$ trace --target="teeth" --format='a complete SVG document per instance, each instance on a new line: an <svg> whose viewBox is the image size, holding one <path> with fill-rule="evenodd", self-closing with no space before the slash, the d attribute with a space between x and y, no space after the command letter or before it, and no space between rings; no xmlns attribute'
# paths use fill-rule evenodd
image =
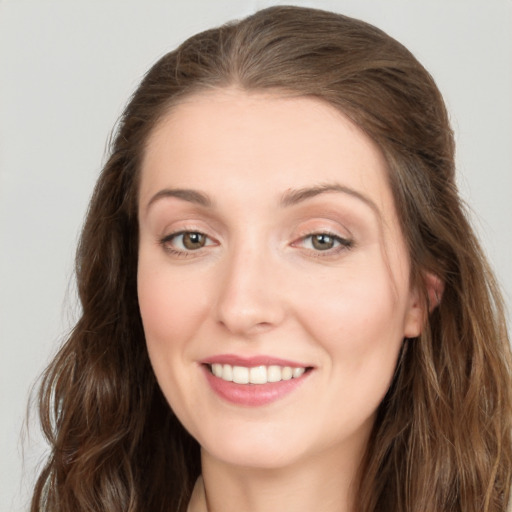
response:
<svg viewBox="0 0 512 512"><path fill-rule="evenodd" d="M282 370L282 380L289 380L291 379L293 375L293 371L291 367L284 367Z"/></svg>
<svg viewBox="0 0 512 512"><path fill-rule="evenodd" d="M234 366L227 364L216 364L209 365L213 375L226 381L232 381L238 384L263 384L288 380L294 378L298 378L303 375L306 369L302 367L279 366L277 365L252 367Z"/></svg>
<svg viewBox="0 0 512 512"><path fill-rule="evenodd" d="M267 368L264 366L259 366L257 367L251 367L249 370L249 382L252 384L263 384L267 383Z"/></svg>
<svg viewBox="0 0 512 512"><path fill-rule="evenodd" d="M220 377L227 381L232 381L233 379L233 370L231 365L226 364L224 365L218 365L222 367L222 373L218 376Z"/></svg>
<svg viewBox="0 0 512 512"><path fill-rule="evenodd" d="M217 377L222 377L223 373L223 368L221 364L212 364L211 366L211 370L214 376L215 375Z"/></svg>
<svg viewBox="0 0 512 512"><path fill-rule="evenodd" d="M233 382L240 384L245 384L249 383L249 368L240 366L233 366L232 375L233 379Z"/></svg>
<svg viewBox="0 0 512 512"><path fill-rule="evenodd" d="M305 371L305 368L301 367L295 367L297 368L293 368L292 373L293 378L297 378L301 376Z"/></svg>
<svg viewBox="0 0 512 512"><path fill-rule="evenodd" d="M281 367L272 365L274 366L268 366L268 376L267 378L268 382L277 382L281 380Z"/></svg>

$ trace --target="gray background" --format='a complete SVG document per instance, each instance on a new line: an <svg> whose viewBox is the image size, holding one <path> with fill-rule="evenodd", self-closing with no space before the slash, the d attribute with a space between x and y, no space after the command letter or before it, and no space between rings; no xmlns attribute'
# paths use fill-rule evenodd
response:
<svg viewBox="0 0 512 512"><path fill-rule="evenodd" d="M42 458L43 448L33 417L25 424L27 402L32 385L72 325L77 311L73 282L73 254L87 202L104 157L107 138L122 108L142 75L157 58L195 32L279 2L235 0L142 1L116 0L93 1L69 0L0 0L0 346L0 512L27 510L34 473ZM341 0L304 2L290 2L338 11L376 24L409 47L433 74L449 106L458 144L457 159L461 192L474 211L474 222L505 291L510 310L512 291L512 128L512 0Z"/></svg>

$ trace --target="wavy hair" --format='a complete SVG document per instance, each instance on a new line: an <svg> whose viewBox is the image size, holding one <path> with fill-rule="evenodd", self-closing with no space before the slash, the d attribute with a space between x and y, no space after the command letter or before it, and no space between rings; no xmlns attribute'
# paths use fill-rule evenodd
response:
<svg viewBox="0 0 512 512"><path fill-rule="evenodd" d="M418 338L405 340L392 385L380 406L367 452L361 466L357 501L360 512L504 512L512 479L512 437L511 356L502 301L496 282L470 226L456 188L453 135L443 100L431 76L405 47L375 27L338 14L297 7L275 7L260 11L244 20L200 33L160 59L148 72L125 109L90 204L77 253L76 272L82 314L72 333L44 375L39 397L41 424L52 450L35 486L31 511L185 512L194 483L200 472L199 447L175 417L158 387L147 354L136 292L138 237L137 201L140 164L148 138L159 121L184 97L208 89L235 86L248 91L277 91L318 98L340 110L370 136L386 156L389 180L411 261L412 281L427 293L425 275L434 274L445 284L441 303L430 313L425 330Z"/></svg>

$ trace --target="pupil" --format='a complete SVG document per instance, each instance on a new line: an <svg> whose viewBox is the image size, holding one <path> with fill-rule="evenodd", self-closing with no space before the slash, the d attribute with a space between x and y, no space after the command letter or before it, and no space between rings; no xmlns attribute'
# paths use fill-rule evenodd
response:
<svg viewBox="0 0 512 512"><path fill-rule="evenodd" d="M333 247L334 243L334 239L331 236L323 234L319 234L314 236L312 242L315 249L322 250L327 250Z"/></svg>
<svg viewBox="0 0 512 512"><path fill-rule="evenodd" d="M200 233L186 233L183 238L183 242L184 246L188 249L196 249L201 248L204 244L204 236Z"/></svg>

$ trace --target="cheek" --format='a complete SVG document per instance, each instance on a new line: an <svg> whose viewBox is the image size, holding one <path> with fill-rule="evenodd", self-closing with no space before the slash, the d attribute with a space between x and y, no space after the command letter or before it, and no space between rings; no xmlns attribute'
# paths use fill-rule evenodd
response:
<svg viewBox="0 0 512 512"><path fill-rule="evenodd" d="M332 358L333 365L342 365L345 372L365 372L367 376L372 371L386 375L393 372L396 362L396 358L403 339L406 291L398 291L389 277L387 269L379 269L377 265L372 268L367 268L365 272L347 272L342 278L325 282L320 286L309 287L309 294L301 294L308 299L302 303L304 326L321 343Z"/></svg>
<svg viewBox="0 0 512 512"><path fill-rule="evenodd" d="M402 342L403 314L402 306L398 302L394 289L384 274L372 273L364 278L352 279L348 278L310 294L304 306L310 313L302 315L303 325L324 351L327 357L324 361L326 372L322 372L326 388L336 390L331 394L325 396L324 410L339 412L323 420L332 426L334 436L338 429L349 432L356 432L365 422L370 421L389 388L394 374ZM337 408L341 402L344 408Z"/></svg>
<svg viewBox="0 0 512 512"><path fill-rule="evenodd" d="M191 377L191 367L194 363L191 354L193 348L190 342L194 337L207 309L197 292L200 283L184 279L179 272L168 272L168 268L157 261L140 255L138 273L138 299L148 352L152 367L160 387L168 402L178 416L187 419L189 412L197 409L193 399L193 393L188 393L198 384Z"/></svg>
<svg viewBox="0 0 512 512"><path fill-rule="evenodd" d="M173 344L179 344L181 340L186 340L192 335L194 326L197 326L204 311L204 304L197 292L195 284L180 277L180 273L168 273L158 265L140 258L138 272L138 295L140 310L147 341L149 347L160 344L166 345Z"/></svg>

